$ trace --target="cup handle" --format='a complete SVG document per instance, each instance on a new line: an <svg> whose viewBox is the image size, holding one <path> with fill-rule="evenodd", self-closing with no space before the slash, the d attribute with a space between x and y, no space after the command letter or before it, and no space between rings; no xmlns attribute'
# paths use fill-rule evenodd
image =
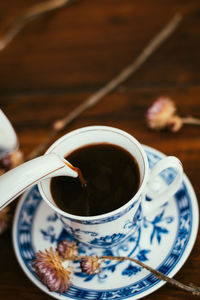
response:
<svg viewBox="0 0 200 300"><path fill-rule="evenodd" d="M149 176L149 180L147 184L146 195L143 200L143 210L144 214L148 213L152 211L166 203L176 192L179 188L181 184L183 176L183 168L181 163L180 160L173 156L168 156L159 161L153 168L150 172ZM160 192L159 191L159 186L156 187L156 183L158 185L156 182L156 178L160 173L168 168L172 168L176 170L177 173L174 179L165 189Z"/></svg>

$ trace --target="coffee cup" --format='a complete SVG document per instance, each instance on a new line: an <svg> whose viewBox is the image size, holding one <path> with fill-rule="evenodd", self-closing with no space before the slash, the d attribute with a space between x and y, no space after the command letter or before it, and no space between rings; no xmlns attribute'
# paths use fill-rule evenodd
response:
<svg viewBox="0 0 200 300"><path fill-rule="evenodd" d="M182 181L183 171L182 164L176 157L170 156L166 157L161 160L150 171L147 156L142 146L133 136L126 132L116 128L105 126L90 126L75 130L65 135L59 139L47 150L46 154L55 153L62 157L68 157L69 154L79 149L89 145L105 144L112 145L122 148L132 156L136 160L140 175L138 188L133 196L125 203L119 207L105 213L90 216L78 215L65 211L58 206L52 195L51 188L51 177L38 183L40 193L45 202L56 212L64 228L77 240L90 246L107 248L116 246L124 241L139 228L142 217L148 215L154 210L165 204L175 193L179 188ZM168 168L172 168L176 170L176 175L173 181L160 192L153 186L160 173ZM124 172L123 167L120 167L119 174Z"/></svg>

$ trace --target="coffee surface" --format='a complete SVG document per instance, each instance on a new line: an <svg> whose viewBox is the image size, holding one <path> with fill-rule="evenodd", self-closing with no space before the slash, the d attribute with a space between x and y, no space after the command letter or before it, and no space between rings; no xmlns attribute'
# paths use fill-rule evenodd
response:
<svg viewBox="0 0 200 300"><path fill-rule="evenodd" d="M86 182L86 185L82 185L79 179L65 176L57 177L51 179L51 193L56 204L62 210L75 215L84 216L93 216L103 214L119 208L131 199L138 190L140 181L140 175L138 165L134 157L130 155L127 151L120 147L112 144L103 143L101 144L93 144L82 147L74 151L65 157L72 165L80 169Z"/></svg>

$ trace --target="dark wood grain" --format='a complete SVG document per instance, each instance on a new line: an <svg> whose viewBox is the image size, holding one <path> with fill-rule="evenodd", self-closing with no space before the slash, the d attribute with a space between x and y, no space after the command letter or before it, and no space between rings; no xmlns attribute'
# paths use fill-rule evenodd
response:
<svg viewBox="0 0 200 300"><path fill-rule="evenodd" d="M129 80L95 106L83 114L62 133L84 126L98 124L115 126L125 130L132 134L142 143L153 147L169 155L176 155L181 159L185 172L193 184L198 200L200 196L199 182L200 172L200 127L189 125L185 125L176 135L169 132L153 132L147 128L145 120L145 112L150 105L158 96L165 95L173 98L177 105L179 113L184 116L189 114L200 118L200 2L196 0L150 0L100 0L80 0L71 6L59 10L28 24L0 54L0 105L13 124L19 136L21 147L25 154L29 153L40 143L44 140L53 122L63 117L114 76L125 66L135 58L150 40L169 20L177 12L181 12L184 16L183 21L172 36L167 40ZM11 230L0 236L1 245L0 250L0 299L7 299L46 300L52 298L42 292L30 282L19 266L15 257L11 237ZM200 235L198 234L197 240L190 256L175 278L185 283L191 282L200 286L199 272L200 268ZM26 8L39 0L0 1L0 32ZM143 299L155 300L163 298L167 300L182 299L196 299L198 298L167 284L160 289Z"/></svg>

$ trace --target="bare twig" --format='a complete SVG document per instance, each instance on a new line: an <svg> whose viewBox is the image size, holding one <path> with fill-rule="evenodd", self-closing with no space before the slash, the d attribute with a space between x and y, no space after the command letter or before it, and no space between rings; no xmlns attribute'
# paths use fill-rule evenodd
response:
<svg viewBox="0 0 200 300"><path fill-rule="evenodd" d="M0 50L3 50L11 41L21 30L26 24L34 19L51 11L55 10L64 6L72 2L72 0L52 0L42 3L36 4L26 10L24 13L11 23L5 33L0 36Z"/></svg>
<svg viewBox="0 0 200 300"><path fill-rule="evenodd" d="M156 277L159 279L169 283L173 285L186 291L190 292L194 295L200 296L200 288L193 285L194 284L188 285L186 285L174 279L167 276L159 271L154 269L142 262L136 259L128 257L123 257L101 256L103 257L99 257L99 259L108 260L112 260L123 261L128 260L133 262L139 265L149 271Z"/></svg>
<svg viewBox="0 0 200 300"><path fill-rule="evenodd" d="M54 124L55 130L60 130L65 127L78 116L87 109L99 102L105 96L115 89L132 75L150 56L172 33L181 21L182 17L180 14L176 14L172 19L150 42L133 62L122 70L119 74L99 90L92 95L87 99L67 116L63 119L58 121Z"/></svg>
<svg viewBox="0 0 200 300"><path fill-rule="evenodd" d="M133 62L126 67L115 77L96 92L89 97L73 110L64 118L55 122L52 129L43 144L41 144L32 151L29 155L27 159L33 158L39 155L44 151L46 147L56 135L57 133L65 128L80 115L85 111L99 102L100 100L111 92L124 82L139 69L142 65L157 49L175 30L179 24L182 19L182 14L176 14L162 30L152 39Z"/></svg>
<svg viewBox="0 0 200 300"><path fill-rule="evenodd" d="M185 118L181 118L184 125L185 124L196 125L200 125L200 119L192 117L183 117Z"/></svg>
<svg viewBox="0 0 200 300"><path fill-rule="evenodd" d="M194 295L200 296L200 287L198 287L192 284L186 285L172 278L171 278L157 270L136 259L130 257L112 256L102 256L98 257L99 261L114 260L115 260L119 262L122 261L130 261L139 265L143 268L149 271L157 278L181 289L191 293ZM75 261L79 261L83 259L85 257L81 257L77 256L78 257L74 258Z"/></svg>

